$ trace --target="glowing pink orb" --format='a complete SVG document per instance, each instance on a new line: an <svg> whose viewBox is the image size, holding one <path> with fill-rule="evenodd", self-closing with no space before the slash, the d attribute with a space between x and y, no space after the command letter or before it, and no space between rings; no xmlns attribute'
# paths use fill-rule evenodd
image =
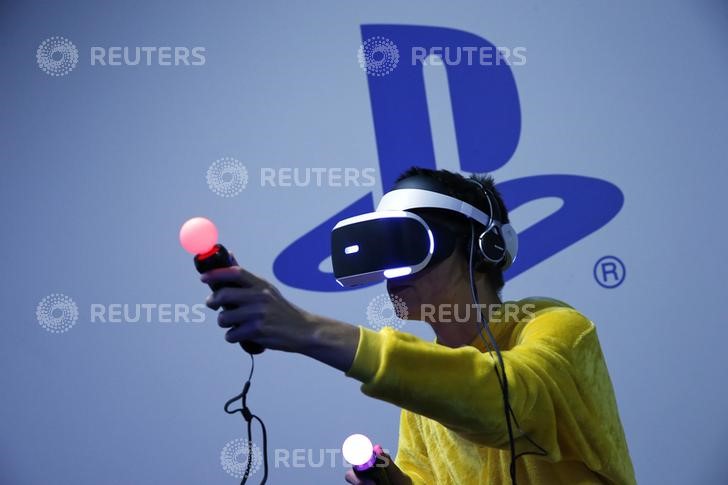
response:
<svg viewBox="0 0 728 485"><path fill-rule="evenodd" d="M195 217L187 221L182 225L179 235L180 242L185 250L194 255L203 254L211 250L217 244L218 238L218 232L216 227L213 222L203 217Z"/></svg>
<svg viewBox="0 0 728 485"><path fill-rule="evenodd" d="M346 461L351 464L357 466L365 464L372 458L373 450L373 446L371 440L363 434L354 434L347 437L342 446L342 454Z"/></svg>

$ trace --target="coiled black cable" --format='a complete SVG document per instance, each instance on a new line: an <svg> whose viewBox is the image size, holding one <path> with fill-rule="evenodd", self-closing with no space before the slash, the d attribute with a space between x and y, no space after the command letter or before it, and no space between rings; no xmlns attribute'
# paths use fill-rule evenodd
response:
<svg viewBox="0 0 728 485"><path fill-rule="evenodd" d="M233 414L240 412L247 424L247 435L248 457L246 469L241 481L241 485L245 485L250 475L252 464L253 453L252 432L252 420L256 419L259 423L261 427L263 440L263 461L264 475L259 485L263 485L267 482L268 472L267 433L264 423L257 415L253 414L247 406L247 395L249 391L254 370L255 363L253 354L249 354L251 358L251 366L248 378L244 385L242 392L227 401L224 406L224 409L227 414ZM237 409L230 409L230 406L237 401L241 401L241 407Z"/></svg>

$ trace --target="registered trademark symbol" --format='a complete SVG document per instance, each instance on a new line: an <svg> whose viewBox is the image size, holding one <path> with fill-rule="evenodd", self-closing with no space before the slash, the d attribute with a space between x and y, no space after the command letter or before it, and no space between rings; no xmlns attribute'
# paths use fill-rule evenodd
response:
<svg viewBox="0 0 728 485"><path fill-rule="evenodd" d="M604 256L597 261L594 267L593 272L594 277L598 284L603 287L609 289L615 288L619 286L624 282L626 275L626 268L623 262L618 258L614 256Z"/></svg>

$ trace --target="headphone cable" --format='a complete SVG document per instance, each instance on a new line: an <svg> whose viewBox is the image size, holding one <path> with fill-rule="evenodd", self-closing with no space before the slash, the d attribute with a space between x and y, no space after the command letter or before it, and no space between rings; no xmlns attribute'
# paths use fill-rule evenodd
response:
<svg viewBox="0 0 728 485"><path fill-rule="evenodd" d="M529 455L547 456L548 452L534 441L521 429L510 403L507 379L504 362L501 352L496 340L489 327L489 323L482 313L480 306L477 289L474 278L474 255L475 233L474 222L470 221L471 232L469 258L469 275L472 299L478 310L478 333L488 353L493 361L496 374L502 393L511 457L509 469L512 484L517 485L516 474L516 459L522 456ZM513 422L522 436L539 450L539 452L523 452L519 454L515 454L515 440L513 430ZM484 329L490 341L490 346L483 333ZM497 364L491 350L494 350L498 359Z"/></svg>

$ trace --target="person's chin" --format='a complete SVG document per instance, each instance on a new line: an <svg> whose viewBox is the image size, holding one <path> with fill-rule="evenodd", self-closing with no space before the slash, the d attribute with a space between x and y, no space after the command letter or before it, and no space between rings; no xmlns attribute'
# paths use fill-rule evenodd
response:
<svg viewBox="0 0 728 485"><path fill-rule="evenodd" d="M405 282L398 282L395 280L387 280L387 291L389 295L401 299L405 304L408 310L406 320L419 320L419 308L417 295L413 286L408 284Z"/></svg>
<svg viewBox="0 0 728 485"><path fill-rule="evenodd" d="M390 295L398 297L404 299L407 293L411 293L411 286L406 283L407 282L392 280L387 280L386 285L387 291Z"/></svg>

